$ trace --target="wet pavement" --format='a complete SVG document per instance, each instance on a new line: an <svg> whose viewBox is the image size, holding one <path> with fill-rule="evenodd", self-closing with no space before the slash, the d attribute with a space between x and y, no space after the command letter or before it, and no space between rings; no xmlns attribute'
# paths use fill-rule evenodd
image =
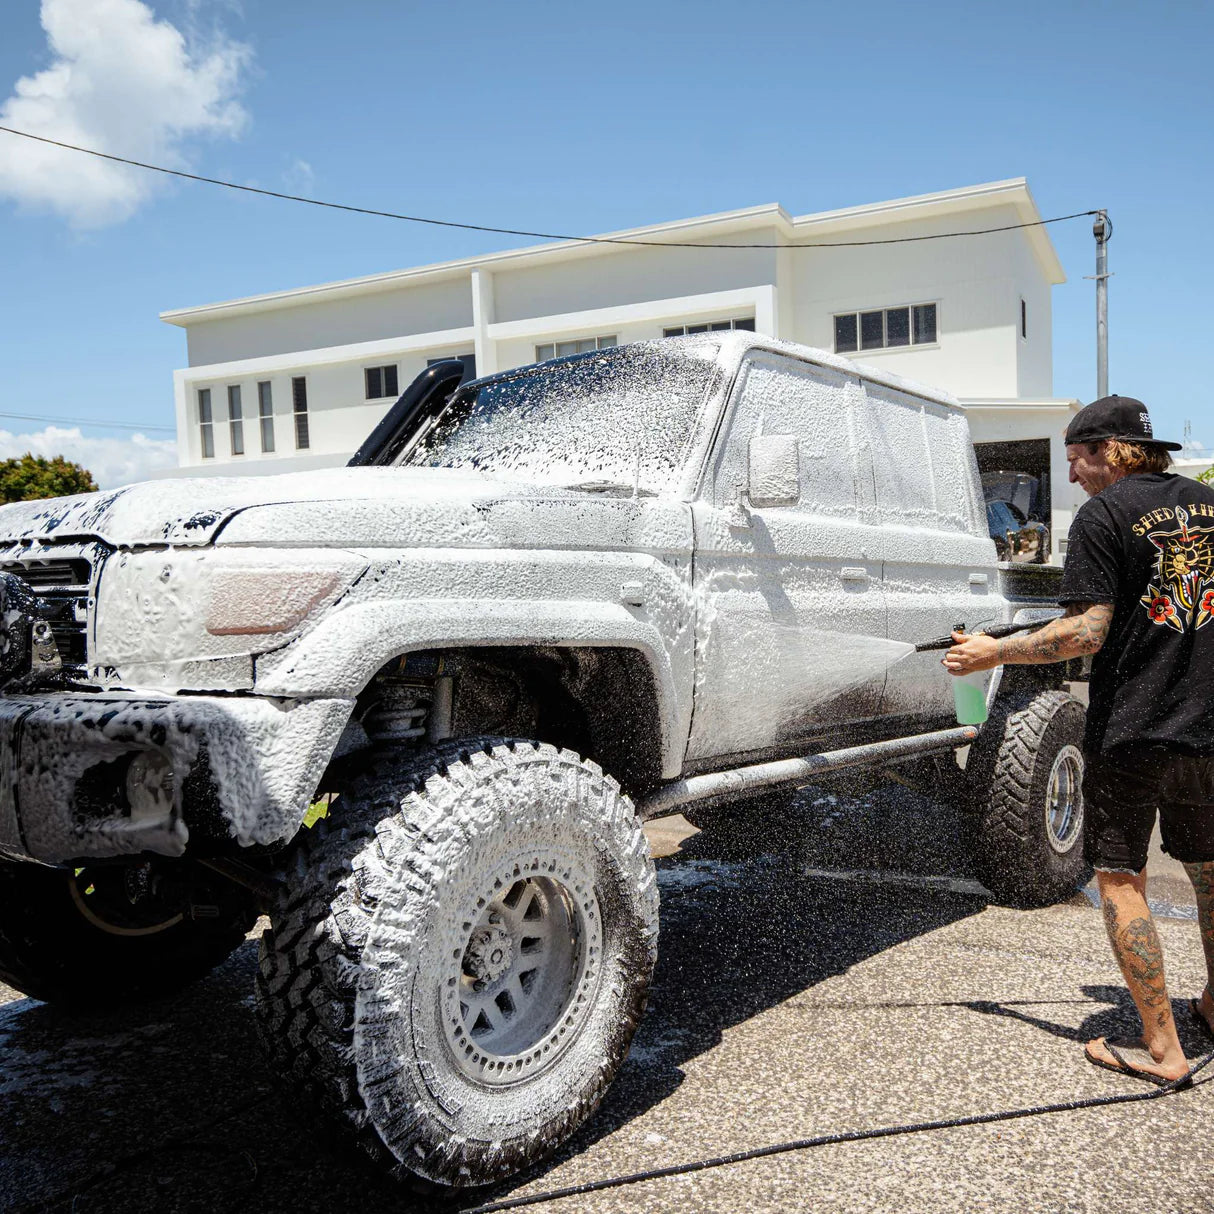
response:
<svg viewBox="0 0 1214 1214"><path fill-rule="evenodd" d="M970 876L964 827L955 814L904 789L888 784L865 793L806 791L785 823L770 830L694 832L679 818L650 827L662 886L661 955L651 1005L626 1065L597 1116L544 1167L504 1188L463 1198L458 1209L800 1138L1154 1090L1085 1065L1080 1044L1092 1035L1129 1033L1137 1022L1108 950L1099 913L1084 895L1045 911L1019 912L993 907ZM280 1099L255 1040L251 992L257 945L251 940L214 974L182 995L132 1011L72 1017L0 986L0 1211L135 1211L399 1212L427 1208L342 1151L321 1121ZM1147 1101L815 1148L531 1206L552 1212L865 1210L942 1211L1189 1211L1214 1209L1214 1082ZM1208 1048L1182 1006L1205 980L1190 893L1182 873L1164 859L1151 886L1183 1038L1192 1057Z"/></svg>

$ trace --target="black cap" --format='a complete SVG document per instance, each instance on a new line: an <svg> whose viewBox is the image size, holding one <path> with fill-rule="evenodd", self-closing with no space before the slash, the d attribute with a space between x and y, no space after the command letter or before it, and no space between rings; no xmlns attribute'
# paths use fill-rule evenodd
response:
<svg viewBox="0 0 1214 1214"><path fill-rule="evenodd" d="M1107 439L1117 439L1158 446L1170 451L1180 451L1183 444L1154 439L1149 413L1143 402L1134 398L1111 395L1097 400L1084 407L1072 418L1065 435L1065 444L1098 442Z"/></svg>

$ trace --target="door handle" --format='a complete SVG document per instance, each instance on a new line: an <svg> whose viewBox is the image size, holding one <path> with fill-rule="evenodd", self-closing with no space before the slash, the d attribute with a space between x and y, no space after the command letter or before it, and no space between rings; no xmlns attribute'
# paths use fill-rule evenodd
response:
<svg viewBox="0 0 1214 1214"><path fill-rule="evenodd" d="M869 573L867 569L863 567L842 567L840 571L840 577L842 581L857 582L869 582Z"/></svg>

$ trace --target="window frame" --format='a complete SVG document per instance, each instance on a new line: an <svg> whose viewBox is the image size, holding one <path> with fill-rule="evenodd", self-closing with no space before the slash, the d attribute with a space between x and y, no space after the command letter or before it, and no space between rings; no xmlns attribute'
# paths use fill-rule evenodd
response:
<svg viewBox="0 0 1214 1214"><path fill-rule="evenodd" d="M259 434L262 454L274 453L276 448L274 431L273 408L272 381L267 380L257 382Z"/></svg>
<svg viewBox="0 0 1214 1214"><path fill-rule="evenodd" d="M399 397L399 363L392 363L363 366L365 400L372 400L395 399ZM382 390L376 394L372 394L372 379L373 375L377 377L379 386ZM389 371L394 382L389 391L388 376Z"/></svg>
<svg viewBox="0 0 1214 1214"><path fill-rule="evenodd" d="M844 357L856 357L939 348L941 325L941 302L937 299L928 299L911 303L865 308L854 308L832 313L832 351ZM934 339L927 341L915 341L916 319L915 314L917 309L931 307L935 309ZM908 312L908 325L907 340L904 344L889 345L889 312ZM861 317L881 313L882 345L864 347ZM855 347L850 349L840 349L838 345L837 321L849 317L853 319L855 326Z"/></svg>
<svg viewBox="0 0 1214 1214"><path fill-rule="evenodd" d="M212 404L211 387L196 389L196 402L198 413L201 459L215 459L214 424ZM203 414L205 404L205 417Z"/></svg>
<svg viewBox="0 0 1214 1214"><path fill-rule="evenodd" d="M575 355L619 346L618 334L604 334L586 337L555 339L549 342L534 344L535 363L538 363L561 357L571 357ZM591 342L595 344L586 349L577 349L558 353L556 348L560 345L575 344L579 346Z"/></svg>
<svg viewBox="0 0 1214 1214"><path fill-rule="evenodd" d="M243 425L243 412L241 384L228 384L227 389L228 417L231 456L236 457L243 457L245 453Z"/></svg>
<svg viewBox="0 0 1214 1214"><path fill-rule="evenodd" d="M756 332L756 319L753 315L705 321L689 321L679 325L663 326L662 338L704 334L710 332L739 331Z"/></svg>
<svg viewBox="0 0 1214 1214"><path fill-rule="evenodd" d="M307 375L292 376L292 413L294 424L295 450L310 450L310 430L307 394Z"/></svg>

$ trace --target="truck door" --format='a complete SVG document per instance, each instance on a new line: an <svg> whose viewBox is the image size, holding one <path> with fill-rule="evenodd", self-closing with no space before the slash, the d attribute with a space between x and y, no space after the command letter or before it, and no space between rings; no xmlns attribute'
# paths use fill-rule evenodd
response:
<svg viewBox="0 0 1214 1214"><path fill-rule="evenodd" d="M879 711L888 654L881 576L880 527L861 522L858 506L872 495L871 465L853 415L864 406L863 391L853 376L759 349L743 360L693 515L695 524L696 686L688 759L775 750ZM777 450L785 472L792 468L792 492L771 505L762 484L748 497L752 453Z"/></svg>
<svg viewBox="0 0 1214 1214"><path fill-rule="evenodd" d="M958 410L874 383L864 384L866 422L872 439L877 513L885 532L883 585L889 617L889 638L914 643L947 634L957 622L973 627L1001 618L993 546L987 535L974 454L965 416ZM881 712L888 716L918 718L923 724L953 715L952 683L940 664L940 652L910 655L889 669Z"/></svg>

